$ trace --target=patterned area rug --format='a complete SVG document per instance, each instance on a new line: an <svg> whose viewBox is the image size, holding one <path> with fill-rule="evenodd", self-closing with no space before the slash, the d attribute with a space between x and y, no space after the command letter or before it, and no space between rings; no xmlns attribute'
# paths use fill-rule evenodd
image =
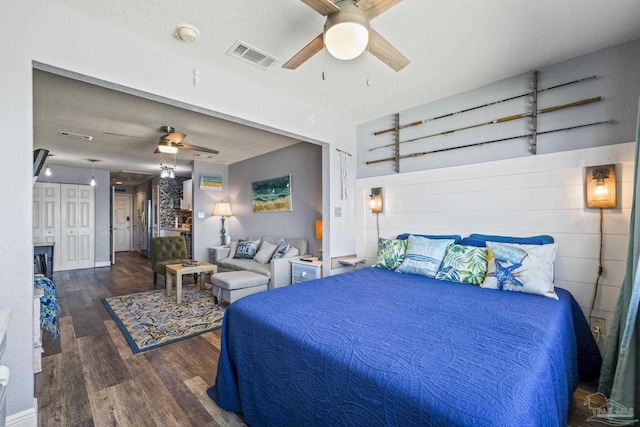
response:
<svg viewBox="0 0 640 427"><path fill-rule="evenodd" d="M128 295L104 298L103 303L119 327L131 348L134 354L220 328L222 324L225 304L216 309L210 291L200 291L198 286L185 286L183 290L183 302L178 306L175 301L175 289L172 297L165 297L165 290L156 290Z"/></svg>

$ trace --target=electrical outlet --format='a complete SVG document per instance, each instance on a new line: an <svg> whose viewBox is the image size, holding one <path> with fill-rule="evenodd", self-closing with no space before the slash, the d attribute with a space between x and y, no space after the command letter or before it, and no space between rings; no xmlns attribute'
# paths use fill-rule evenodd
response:
<svg viewBox="0 0 640 427"><path fill-rule="evenodd" d="M606 335L605 328L605 319L603 318L594 317L590 317L590 322L589 322L592 333L601 335L602 336Z"/></svg>

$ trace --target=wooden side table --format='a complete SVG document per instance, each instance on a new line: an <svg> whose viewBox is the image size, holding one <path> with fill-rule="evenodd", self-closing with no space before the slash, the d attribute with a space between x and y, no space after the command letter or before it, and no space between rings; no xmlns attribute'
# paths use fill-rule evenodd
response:
<svg viewBox="0 0 640 427"><path fill-rule="evenodd" d="M204 277L205 273L215 274L217 271L217 266L213 264L205 262L198 262L198 265L192 266L186 266L182 264L171 264L166 266L166 272L165 276L166 282L166 292L167 296L171 296L172 290L172 275L176 275L176 304L182 304L182 276L186 274L199 274L200 284L200 289L204 291Z"/></svg>

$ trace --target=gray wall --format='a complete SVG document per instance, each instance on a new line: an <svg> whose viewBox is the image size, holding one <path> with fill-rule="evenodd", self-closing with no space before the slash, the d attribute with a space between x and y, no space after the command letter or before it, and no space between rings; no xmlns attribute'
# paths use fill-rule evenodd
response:
<svg viewBox="0 0 640 427"><path fill-rule="evenodd" d="M194 253L194 259L202 261L209 261L209 248L221 245L220 232L221 224L220 217L216 217L212 216L214 202L229 201L229 169L228 165L206 163L204 162L194 161L193 166L193 210L192 229ZM200 189L199 183L201 175L210 176L220 176L222 179L222 191L204 190ZM224 225L229 234L229 218ZM204 218L198 218L198 212L203 214ZM234 207L232 204L232 211L234 214Z"/></svg>
<svg viewBox="0 0 640 427"><path fill-rule="evenodd" d="M249 235L267 235L287 237L303 237L309 241L309 252L315 255L320 248L320 243L315 237L315 221L322 218L322 150L320 146L307 143L301 143L255 158L229 165L229 196L233 215L228 222L232 239L245 238ZM277 177L291 174L293 210L289 212L253 213L251 201L252 182Z"/></svg>
<svg viewBox="0 0 640 427"><path fill-rule="evenodd" d="M538 97L538 109L570 103L576 101L600 96L603 100L586 105L538 115L538 132L612 119L617 123L592 126L538 136L537 154L565 151L634 141L640 89L640 39L566 61L539 68L538 85L540 89L595 75L595 79L540 93ZM400 124L436 117L532 91L532 71L493 84L400 112ZM532 156L529 139L523 138L430 154L400 160L400 172L407 172L510 158ZM402 144L400 151L401 155L454 147L530 133L531 119L525 118L481 127ZM518 99L429 122L418 126L405 128L400 131L400 142L531 111L532 98L528 96ZM358 125L358 155L357 178L394 174L393 161L368 165L365 162L394 156L392 147L368 151L377 146L393 143L393 132L375 136L373 132L391 127L394 123L391 115Z"/></svg>
<svg viewBox="0 0 640 427"><path fill-rule="evenodd" d="M105 266L110 264L110 229L111 219L110 196L110 175L109 171L95 169L94 176L96 181L95 192L95 263L99 265ZM52 175L48 177L44 173L44 167L36 182L43 182L86 185L90 183L92 172L91 168L77 168L57 166L51 166Z"/></svg>

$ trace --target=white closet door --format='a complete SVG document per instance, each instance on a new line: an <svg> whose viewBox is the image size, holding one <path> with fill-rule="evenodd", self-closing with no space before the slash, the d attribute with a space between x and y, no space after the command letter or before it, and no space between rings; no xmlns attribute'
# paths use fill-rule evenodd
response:
<svg viewBox="0 0 640 427"><path fill-rule="evenodd" d="M56 250L56 258L60 259L60 269L65 270L94 267L94 192L91 186L67 184L61 184L61 201L60 205L61 227L61 234L60 251Z"/></svg>
<svg viewBox="0 0 640 427"><path fill-rule="evenodd" d="M94 243L95 220L94 207L94 187L88 186L78 185L78 234L78 268L93 268L95 264L94 259L95 246Z"/></svg>
<svg viewBox="0 0 640 427"><path fill-rule="evenodd" d="M42 243L42 203L41 199L42 187L42 183L38 183L36 182L33 189L33 197L32 220L32 236L34 244Z"/></svg>
<svg viewBox="0 0 640 427"><path fill-rule="evenodd" d="M53 243L60 240L60 219L59 215L60 207L60 184L43 183L41 192L42 208L42 239L44 243Z"/></svg>
<svg viewBox="0 0 640 427"><path fill-rule="evenodd" d="M61 234L60 251L56 251L55 257L60 258L60 270L78 269L78 185L61 184Z"/></svg>

